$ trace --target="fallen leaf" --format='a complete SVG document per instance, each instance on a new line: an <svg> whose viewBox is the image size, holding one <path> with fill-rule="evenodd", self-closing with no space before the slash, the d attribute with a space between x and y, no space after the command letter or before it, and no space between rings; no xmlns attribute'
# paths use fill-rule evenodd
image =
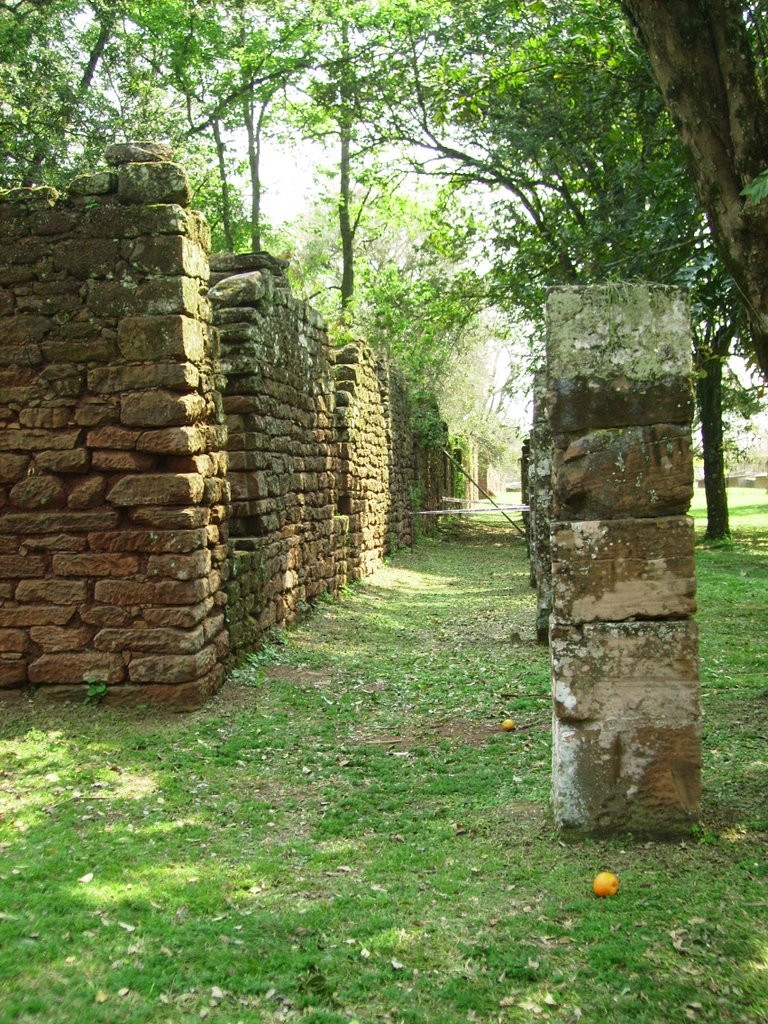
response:
<svg viewBox="0 0 768 1024"><path fill-rule="evenodd" d="M93 880L94 876L94 872L88 872L76 880L82 884L89 884Z"/></svg>
<svg viewBox="0 0 768 1024"><path fill-rule="evenodd" d="M95 997L95 1001L100 1004L106 1002L110 996L103 990L98 990Z"/></svg>
<svg viewBox="0 0 768 1024"><path fill-rule="evenodd" d="M118 995L122 997L126 996L130 993L130 989L128 987L124 987L118 990Z"/></svg>
<svg viewBox="0 0 768 1024"><path fill-rule="evenodd" d="M404 964L395 959L391 959L391 964L392 968L397 971L404 969Z"/></svg>
<svg viewBox="0 0 768 1024"><path fill-rule="evenodd" d="M118 926L127 932L132 932L136 930L136 926L134 926L126 922L118 921Z"/></svg>
<svg viewBox="0 0 768 1024"><path fill-rule="evenodd" d="M361 958L367 960L370 958L371 954L369 950L365 948L361 949L360 954Z"/></svg>

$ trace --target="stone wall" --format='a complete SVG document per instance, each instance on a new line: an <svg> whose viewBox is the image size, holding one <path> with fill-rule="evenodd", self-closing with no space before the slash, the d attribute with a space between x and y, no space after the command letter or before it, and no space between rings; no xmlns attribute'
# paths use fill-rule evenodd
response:
<svg viewBox="0 0 768 1024"><path fill-rule="evenodd" d="M227 659L253 645L268 627L293 620L310 601L372 571L389 551L412 542L411 494L431 488L435 452L414 444L408 392L400 377L363 346L347 346L335 360L321 316L291 295L281 262L264 253L216 257L209 296L208 230L201 216L189 210L188 179L163 145L140 143L109 147L107 170L76 180L64 197L44 188L0 193L0 585L0 698L11 700L36 688L48 696L96 697L185 708L197 706L221 684ZM216 327L211 326L211 299L216 305Z"/></svg>
<svg viewBox="0 0 768 1024"><path fill-rule="evenodd" d="M348 519L347 572L349 580L358 580L374 570L385 554L412 543L413 530L409 489L414 478L413 441L410 425L410 409L404 385L388 365L364 345L350 344L335 352L336 424L339 446L337 510Z"/></svg>
<svg viewBox="0 0 768 1024"><path fill-rule="evenodd" d="M221 339L221 368L225 378L224 405L228 433L229 479L231 490L231 552L227 618L234 651L253 644L265 630L277 624L292 621L307 603L324 591L335 592L346 578L346 528L336 517L336 477L338 470L334 416L334 379L327 333L319 314L292 295L281 264L266 253L213 257L211 298Z"/></svg>
<svg viewBox="0 0 768 1024"><path fill-rule="evenodd" d="M549 622L552 609L552 572L550 530L552 514L552 435L547 415L546 398L546 375L540 371L534 377L534 410L530 441L530 451L528 473L529 509L529 547L532 581L537 593L536 618L537 639L539 643L547 643L549 638Z"/></svg>
<svg viewBox="0 0 768 1024"><path fill-rule="evenodd" d="M593 833L618 830L657 833L685 832L698 815L700 784L700 725L694 566L692 521L686 516L693 484L690 425L693 410L688 310L678 290L639 284L634 286L553 289L548 300L546 417L553 437L551 554L552 574L551 658L554 702L553 805L560 828Z"/></svg>
<svg viewBox="0 0 768 1024"><path fill-rule="evenodd" d="M221 569L226 558L224 429L215 368L217 353L209 327L210 308L206 297L208 231L200 216L187 210L190 186L164 146L112 146L107 153L110 169L75 181L65 197L48 188L15 190L0 196L0 418L0 686L6 699L35 685L48 695L65 696L108 687L112 699L186 706L200 702L221 683L226 646Z"/></svg>

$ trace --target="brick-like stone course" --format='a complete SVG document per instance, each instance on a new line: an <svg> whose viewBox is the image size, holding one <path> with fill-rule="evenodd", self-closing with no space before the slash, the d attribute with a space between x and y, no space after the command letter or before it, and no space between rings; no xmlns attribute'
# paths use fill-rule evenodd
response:
<svg viewBox="0 0 768 1024"><path fill-rule="evenodd" d="M554 709L553 801L556 820L563 830L592 833L623 831L672 834L687 831L699 812L701 750L698 666L692 521L685 515L692 495L690 331L686 303L678 290L650 285L553 289L548 300L546 424L552 439L550 636Z"/></svg>
<svg viewBox="0 0 768 1024"><path fill-rule="evenodd" d="M220 652L224 644L222 576L227 496L215 335L211 331L208 298L208 230L201 216L185 208L190 195L186 175L164 148L110 147L112 169L77 179L65 196L46 188L14 190L0 195L0 335L3 367L0 379L0 574L11 586L0 606L0 633L13 637L0 652L0 686L16 689L33 685L51 696L82 695L90 683L106 683L110 694L137 703L163 701L178 707L195 706L220 684L223 674ZM202 647L197 640L204 624L211 626ZM194 453L197 462L178 462Z"/></svg>

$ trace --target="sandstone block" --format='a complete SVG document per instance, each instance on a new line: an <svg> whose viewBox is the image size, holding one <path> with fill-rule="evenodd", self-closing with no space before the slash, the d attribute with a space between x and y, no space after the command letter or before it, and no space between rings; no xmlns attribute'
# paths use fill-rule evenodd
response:
<svg viewBox="0 0 768 1024"><path fill-rule="evenodd" d="M141 451L163 455L181 455L198 453L207 450L207 439L205 429L200 426L183 426L143 431L137 441L137 448Z"/></svg>
<svg viewBox="0 0 768 1024"><path fill-rule="evenodd" d="M133 657L129 665L129 676L132 682L147 683L177 683L198 679L210 671L218 663L214 646L208 646L196 653L189 655L171 654L140 657Z"/></svg>
<svg viewBox="0 0 768 1024"><path fill-rule="evenodd" d="M270 276L259 271L252 271L225 278L217 283L209 292L211 300L221 309L227 308L256 306L267 294L271 284Z"/></svg>
<svg viewBox="0 0 768 1024"><path fill-rule="evenodd" d="M204 357L208 346L208 337L204 325L197 320L187 316L177 315L173 316L143 316L123 318L118 325L118 346L124 359L138 361L158 359L183 358L198 364Z"/></svg>
<svg viewBox="0 0 768 1024"><path fill-rule="evenodd" d="M153 555L149 557L147 567L147 578L160 577L179 580L188 580L201 578L207 576L211 570L211 558L209 550L203 550L187 555Z"/></svg>
<svg viewBox="0 0 768 1024"><path fill-rule="evenodd" d="M594 378L579 376L549 382L547 397L549 425L554 432L578 432L629 425L649 425L655 423L674 423L689 424L693 418L694 402L690 371L683 375L662 377L647 381L634 380L623 377L606 381ZM581 373L581 367L574 367Z"/></svg>
<svg viewBox="0 0 768 1024"><path fill-rule="evenodd" d="M16 482L24 477L30 462L30 456L22 454L0 454L0 485L9 484Z"/></svg>
<svg viewBox="0 0 768 1024"><path fill-rule="evenodd" d="M188 205L191 195L189 183L184 169L179 165L169 162L136 162L126 163L121 161L118 174L118 196L123 202L143 205L166 204L177 204L183 207Z"/></svg>
<svg viewBox="0 0 768 1024"><path fill-rule="evenodd" d="M54 431L27 429L7 429L0 431L0 451L39 452L49 450L68 450L77 447L81 433L77 430L64 430Z"/></svg>
<svg viewBox="0 0 768 1024"><path fill-rule="evenodd" d="M152 455L133 451L117 450L94 450L91 456L91 465L94 470L113 472L132 472L152 470L156 464L156 460Z"/></svg>
<svg viewBox="0 0 768 1024"><path fill-rule="evenodd" d="M26 652L28 645L28 639L26 631L15 629L0 629L0 652L14 654L22 654Z"/></svg>
<svg viewBox="0 0 768 1024"><path fill-rule="evenodd" d="M26 555L2 555L0 559L0 578L11 579L18 579L44 576L46 571L46 560L44 556Z"/></svg>
<svg viewBox="0 0 768 1024"><path fill-rule="evenodd" d="M687 512L693 492L693 469L689 427L673 424L594 431L575 439L560 435L555 437L553 460L553 485L552 514L555 521L681 515Z"/></svg>
<svg viewBox="0 0 768 1024"><path fill-rule="evenodd" d="M71 605L83 602L87 599L87 586L85 582L54 579L36 580L21 580L16 589L15 597L18 602L30 603L47 601L56 605Z"/></svg>
<svg viewBox="0 0 768 1024"><path fill-rule="evenodd" d="M208 596L207 580L182 581L184 582L165 580L158 583L141 583L125 580L98 580L95 584L94 592L96 601L104 603L125 606L183 606L197 604Z"/></svg>
<svg viewBox="0 0 768 1024"><path fill-rule="evenodd" d="M157 530L129 530L109 531L89 533L88 540L91 550L97 552L148 552L152 553L171 552L184 553L197 550L207 544L205 529Z"/></svg>
<svg viewBox="0 0 768 1024"><path fill-rule="evenodd" d="M181 530L196 529L207 525L211 517L211 509L199 506L190 506L185 508L181 507L172 508L164 507L138 507L131 510L129 514L133 523L150 526L160 530Z"/></svg>
<svg viewBox="0 0 768 1024"><path fill-rule="evenodd" d="M6 605L0 606L0 626L7 627L26 627L40 625L66 625L72 618L77 610L76 606L65 607L48 604L41 605L26 605L15 607Z"/></svg>
<svg viewBox="0 0 768 1024"><path fill-rule="evenodd" d="M165 628L192 629L205 620L211 609L213 602L209 597L205 600L195 604L183 607L163 607L153 608L147 607L142 610L142 618L149 626Z"/></svg>
<svg viewBox="0 0 768 1024"><path fill-rule="evenodd" d="M122 578L137 575L140 565L139 558L134 555L105 553L93 554L57 554L53 556L53 570L55 575L62 576L107 577Z"/></svg>
<svg viewBox="0 0 768 1024"><path fill-rule="evenodd" d="M200 651L206 641L203 626L191 629L159 628L133 628L113 629L107 628L100 630L94 638L93 645L97 650L117 652L130 651L161 653L173 655L182 654L194 654Z"/></svg>
<svg viewBox="0 0 768 1024"><path fill-rule="evenodd" d="M576 623L598 620L611 622L634 618L649 619L690 616L696 609L693 522L686 516L648 519L596 520L567 523L553 523L552 530L553 613L556 621Z"/></svg>
<svg viewBox="0 0 768 1024"><path fill-rule="evenodd" d="M191 425L204 418L206 413L206 404L202 396L195 394L180 395L158 390L123 395L121 406L121 422L128 426L157 427Z"/></svg>
<svg viewBox="0 0 768 1024"><path fill-rule="evenodd" d="M60 481L55 476L31 476L19 482L10 491L10 502L18 508L32 510L32 509L59 508L66 504L66 493Z"/></svg>
<svg viewBox="0 0 768 1024"><path fill-rule="evenodd" d="M67 186L70 194L88 196L105 195L117 190L117 175L110 171L101 171L96 173L76 176Z"/></svg>
<svg viewBox="0 0 768 1024"><path fill-rule="evenodd" d="M107 501L113 505L124 506L151 505L186 505L199 503L203 496L204 488L203 478L197 474L138 474L124 476L113 485L107 494Z"/></svg>
<svg viewBox="0 0 768 1024"><path fill-rule="evenodd" d="M25 683L27 676L27 669L26 662L21 659L8 660L0 659L0 688L10 688Z"/></svg>
<svg viewBox="0 0 768 1024"><path fill-rule="evenodd" d="M690 619L679 620L607 623L589 623L579 626L553 625L550 635L553 689L556 716L569 721L643 716L647 720L679 724L697 720L699 713L699 671L696 623Z"/></svg>
<svg viewBox="0 0 768 1024"><path fill-rule="evenodd" d="M80 552L85 550L87 546L87 538L71 534L62 533L33 537L24 537L24 548L34 551L40 550ZM18 538L14 542L18 544Z"/></svg>
<svg viewBox="0 0 768 1024"><path fill-rule="evenodd" d="M32 626L29 632L30 639L46 653L55 653L63 651L82 651L90 645L94 632L93 628L83 627L75 627L65 628L54 626L40 626Z"/></svg>
<svg viewBox="0 0 768 1024"><path fill-rule="evenodd" d="M133 163L140 163L156 161L171 161L173 157L173 152L167 144L150 141L140 141L125 143L116 143L107 147L104 153L104 160L112 166L118 167L124 164Z"/></svg>
<svg viewBox="0 0 768 1024"><path fill-rule="evenodd" d="M202 279L207 281L209 274L208 260L203 248L196 242L182 235L140 237L135 243L131 252L131 264L141 270L168 275L185 275Z"/></svg>
<svg viewBox="0 0 768 1024"><path fill-rule="evenodd" d="M579 833L600 834L620 830L639 834L666 835L687 834L699 815L701 783L701 739L698 721L676 726L632 720L604 720L586 723L565 722L555 719L553 752L553 807L557 824L562 829Z"/></svg>
<svg viewBox="0 0 768 1024"><path fill-rule="evenodd" d="M67 499L67 506L71 509L86 509L99 507L103 504L106 487L106 481L99 477L90 477L74 487L70 492Z"/></svg>
<svg viewBox="0 0 768 1024"><path fill-rule="evenodd" d="M88 449L95 449L102 448L120 450L133 450L136 445L141 432L112 425L108 425L89 431L86 438L86 445Z"/></svg>
<svg viewBox="0 0 768 1024"><path fill-rule="evenodd" d="M86 449L80 448L70 451L42 451L34 457L35 472L52 473L85 473L89 470L90 454Z"/></svg>
<svg viewBox="0 0 768 1024"><path fill-rule="evenodd" d="M124 679L125 671L122 656L100 653L60 653L56 654L44 654L29 665L29 682L36 684L45 684L91 682L118 683Z"/></svg>
<svg viewBox="0 0 768 1024"><path fill-rule="evenodd" d="M129 391L143 391L150 388L164 388L182 391L194 390L200 384L200 372L192 363L151 362L147 364L99 367L88 372L88 387L91 392L97 394L118 394Z"/></svg>

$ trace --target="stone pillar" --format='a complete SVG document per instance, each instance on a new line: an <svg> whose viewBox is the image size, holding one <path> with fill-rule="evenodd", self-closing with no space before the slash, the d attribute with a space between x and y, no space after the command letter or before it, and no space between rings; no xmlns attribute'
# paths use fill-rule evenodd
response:
<svg viewBox="0 0 768 1024"><path fill-rule="evenodd" d="M690 425L693 409L687 304L678 289L644 285L552 289L547 302L547 414L553 438L551 546L553 593L550 639L554 704L553 803L557 825L564 830L595 834L619 830L666 835L688 829L698 815L700 787L700 724L694 566L692 521L686 516L693 485Z"/></svg>
<svg viewBox="0 0 768 1024"><path fill-rule="evenodd" d="M550 526L552 510L552 435L547 417L546 398L546 380L544 372L538 372L534 379L534 411L530 442L530 461L528 482L530 511L530 553L533 584L537 592L536 630L538 643L547 644L549 637L549 621L552 608L552 579L550 537Z"/></svg>

